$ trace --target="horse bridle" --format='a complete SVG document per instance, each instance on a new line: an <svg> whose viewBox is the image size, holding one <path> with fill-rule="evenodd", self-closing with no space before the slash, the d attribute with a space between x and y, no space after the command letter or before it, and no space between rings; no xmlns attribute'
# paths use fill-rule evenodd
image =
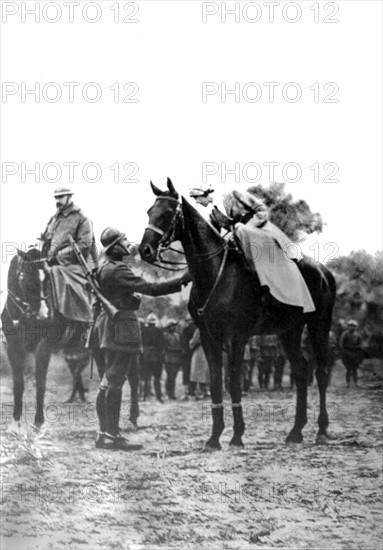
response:
<svg viewBox="0 0 383 550"><path fill-rule="evenodd" d="M176 253L184 255L184 252L171 247L171 243L173 242L175 235L177 222L181 213L181 205L177 198L166 196L162 197L158 196L156 200L166 200L175 201L177 204L174 214L166 231L154 225L149 223L146 228L160 235L161 237L158 243L157 248L155 262L151 265L170 271L183 271L184 268L178 269L170 268L160 264L163 263L170 265L186 266L187 262L173 262L162 257L163 252L170 250ZM158 261L162 263L154 263Z"/></svg>

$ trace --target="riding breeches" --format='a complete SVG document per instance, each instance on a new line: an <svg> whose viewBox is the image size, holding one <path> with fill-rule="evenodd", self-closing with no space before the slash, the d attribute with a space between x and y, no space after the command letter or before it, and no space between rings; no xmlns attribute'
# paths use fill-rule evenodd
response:
<svg viewBox="0 0 383 550"><path fill-rule="evenodd" d="M113 385L117 387L122 387L126 379L136 372L138 373L139 355L122 352L119 352L106 349L101 349L99 353L95 353L95 356L98 368L100 378L101 380L105 374L109 385Z"/></svg>

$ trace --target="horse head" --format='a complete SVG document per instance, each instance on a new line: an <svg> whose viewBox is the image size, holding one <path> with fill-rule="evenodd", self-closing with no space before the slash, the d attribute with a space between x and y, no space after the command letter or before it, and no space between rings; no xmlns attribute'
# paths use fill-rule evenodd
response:
<svg viewBox="0 0 383 550"><path fill-rule="evenodd" d="M44 290L45 273L44 268L45 261L39 248L32 246L26 251L18 250L17 258L15 298L19 303L19 307L23 307L27 316L31 316L35 317L39 320L43 320L48 318L48 309L45 301ZM13 296L9 288L8 292Z"/></svg>
<svg viewBox="0 0 383 550"><path fill-rule="evenodd" d="M179 239L179 235L178 222L180 218L180 209L179 196L170 179L167 178L167 191L162 191L151 182L150 183L153 192L156 196L156 200L152 206L148 211L149 222L142 239L139 250L142 259L149 263L153 263L158 260L161 250L167 249L171 243Z"/></svg>

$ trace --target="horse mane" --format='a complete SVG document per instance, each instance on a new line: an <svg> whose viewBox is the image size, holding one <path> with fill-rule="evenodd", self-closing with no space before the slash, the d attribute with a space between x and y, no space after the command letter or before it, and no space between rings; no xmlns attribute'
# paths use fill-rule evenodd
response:
<svg viewBox="0 0 383 550"><path fill-rule="evenodd" d="M217 229L204 218L196 208L194 208L182 195L182 211L184 215L184 220L193 224L197 225L200 233L202 237L209 240L213 240L219 244L223 244L225 240L221 235Z"/></svg>
<svg viewBox="0 0 383 550"><path fill-rule="evenodd" d="M7 280L7 288L16 294L19 289L18 278L17 276L19 263L21 259L20 258L17 253L16 255L12 257L9 267L8 271Z"/></svg>
<svg viewBox="0 0 383 550"><path fill-rule="evenodd" d="M19 271L25 261L27 264L28 262L37 263L41 258L41 251L37 248L34 247L29 249L25 252L19 250L12 258L9 266L7 278L7 286L8 290L9 290L17 295L20 291L20 288L18 278Z"/></svg>

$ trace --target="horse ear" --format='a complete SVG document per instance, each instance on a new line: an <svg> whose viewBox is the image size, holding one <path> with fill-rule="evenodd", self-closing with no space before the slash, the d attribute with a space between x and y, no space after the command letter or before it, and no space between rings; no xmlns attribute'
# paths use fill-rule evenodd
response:
<svg viewBox="0 0 383 550"><path fill-rule="evenodd" d="M173 183L172 182L168 176L167 181L167 186L172 195L178 198L178 194L174 187Z"/></svg>
<svg viewBox="0 0 383 550"><path fill-rule="evenodd" d="M153 193L157 196L163 195L163 192L150 181L150 183Z"/></svg>

